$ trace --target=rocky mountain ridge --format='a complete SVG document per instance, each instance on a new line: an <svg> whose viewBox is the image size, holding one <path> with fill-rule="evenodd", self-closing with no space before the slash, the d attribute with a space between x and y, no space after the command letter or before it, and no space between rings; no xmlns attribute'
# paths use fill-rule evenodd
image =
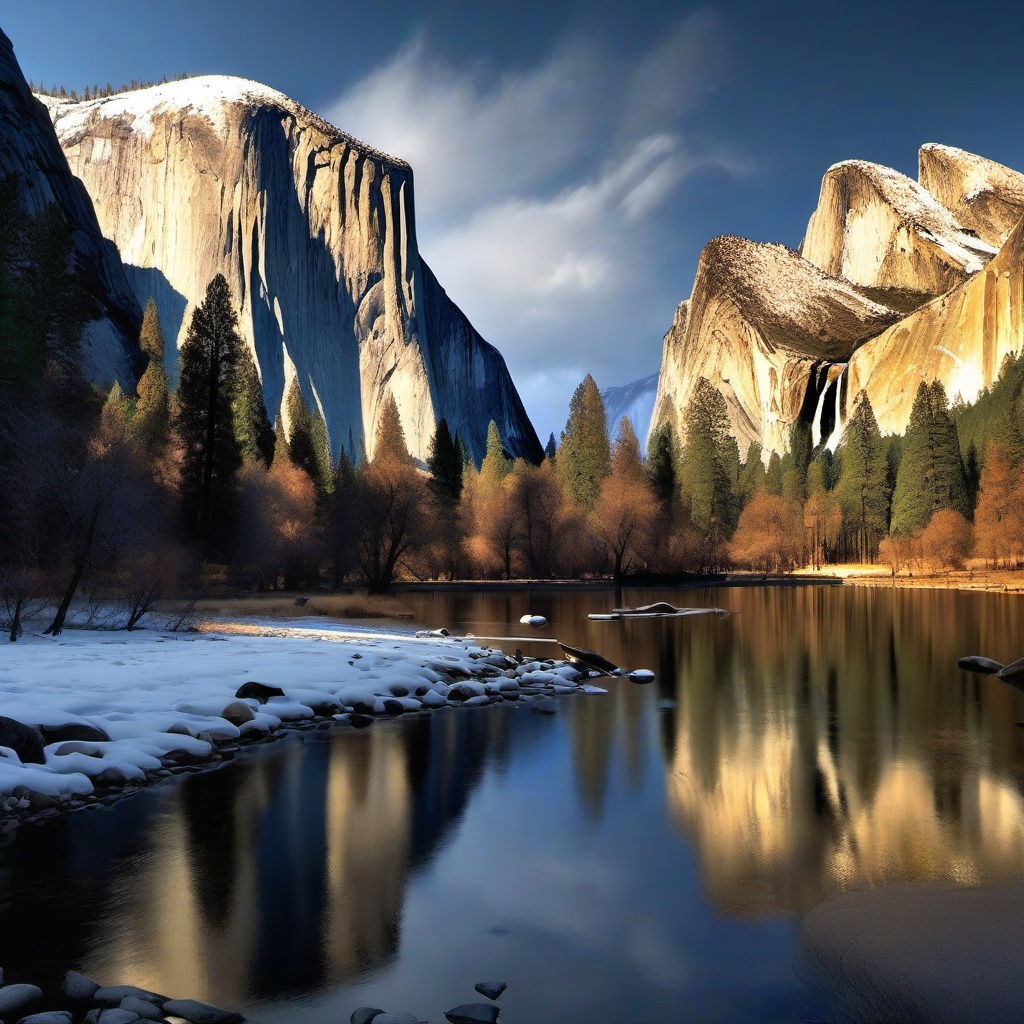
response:
<svg viewBox="0 0 1024 1024"><path fill-rule="evenodd" d="M722 390L742 452L754 440L768 453L788 451L790 431L798 420L810 425L814 444L837 444L853 395L865 388L884 433L903 432L919 380L941 379L950 397L971 401L997 377L1004 358L1024 346L1024 241L1019 223L1024 213L1024 174L953 147L929 143L919 150L919 182L890 169L863 161L844 161L828 169L800 251L729 237L711 239L700 256L693 290L666 335L652 428L669 421L681 431L684 412L699 377L706 377Z"/></svg>
<svg viewBox="0 0 1024 1024"><path fill-rule="evenodd" d="M144 362L137 340L142 310L128 283L117 248L103 238L89 195L71 172L44 106L34 98L17 62L11 41L0 29L0 180L12 174L18 185L23 207L32 214L56 202L70 226L78 268L85 278L93 301L83 332L81 345L83 368L92 379L109 384L116 380L131 388Z"/></svg>
<svg viewBox="0 0 1024 1024"><path fill-rule="evenodd" d="M323 413L334 453L372 454L380 411L387 392L395 396L411 453L425 459L436 423L444 416L478 458L483 456L488 422L494 418L509 452L538 459L541 448L500 354L482 338L448 297L419 255L416 239L412 171L407 163L367 147L277 91L243 79L209 75L85 102L46 101L66 159L91 196L102 232L120 251L131 287L140 302L154 296L166 337L183 342L191 312L216 273L224 273L237 300L241 332L257 357L268 411L273 420L294 377L310 405Z"/></svg>

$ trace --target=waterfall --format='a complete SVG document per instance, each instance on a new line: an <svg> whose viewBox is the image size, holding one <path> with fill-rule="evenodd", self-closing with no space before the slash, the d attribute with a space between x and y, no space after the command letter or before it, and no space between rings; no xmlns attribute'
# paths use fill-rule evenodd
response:
<svg viewBox="0 0 1024 1024"><path fill-rule="evenodd" d="M835 407L832 432L825 443L829 450L834 452L841 438L843 430L842 407L842 394L845 375L848 367L844 364L835 381Z"/></svg>
<svg viewBox="0 0 1024 1024"><path fill-rule="evenodd" d="M828 387L828 363L819 369L816 384L820 388L817 403L812 422L812 447L817 448L822 439L822 418ZM825 379L823 385L821 380L823 375Z"/></svg>

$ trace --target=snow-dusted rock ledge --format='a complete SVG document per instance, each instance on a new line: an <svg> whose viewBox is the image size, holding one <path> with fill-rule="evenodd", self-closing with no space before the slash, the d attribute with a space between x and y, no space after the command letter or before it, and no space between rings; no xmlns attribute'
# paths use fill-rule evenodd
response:
<svg viewBox="0 0 1024 1024"><path fill-rule="evenodd" d="M603 691L587 684L581 673L567 662L519 660L469 639L428 637L317 625L228 625L200 634L70 631L55 639L32 635L4 648L0 661L0 828L12 828L20 820L36 820L123 794L177 772L202 770L236 754L241 744L268 739L286 727L328 727L332 722L360 726L380 717L517 700L550 713L553 695Z"/></svg>

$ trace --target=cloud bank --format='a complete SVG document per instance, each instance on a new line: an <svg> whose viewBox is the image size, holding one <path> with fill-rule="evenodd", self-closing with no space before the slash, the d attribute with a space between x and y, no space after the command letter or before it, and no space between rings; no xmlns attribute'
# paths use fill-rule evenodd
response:
<svg viewBox="0 0 1024 1024"><path fill-rule="evenodd" d="M673 308L690 287L672 267L685 240L685 227L671 213L688 176L700 168L737 169L735 159L688 139L686 120L721 81L729 50L722 24L705 11L683 18L638 60L626 61L607 40L568 38L534 66L509 71L483 61L457 66L434 57L421 37L348 88L326 113L339 127L414 166L419 248L448 292L484 336L502 350L542 438L564 425L569 396L586 371L604 388L655 372Z"/></svg>

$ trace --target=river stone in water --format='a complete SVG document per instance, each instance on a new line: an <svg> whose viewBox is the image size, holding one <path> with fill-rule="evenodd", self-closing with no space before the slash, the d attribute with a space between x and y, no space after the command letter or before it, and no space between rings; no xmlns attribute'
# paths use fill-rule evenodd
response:
<svg viewBox="0 0 1024 1024"><path fill-rule="evenodd" d="M1024 659L1020 659L999 669L996 674L999 679L1011 685L1020 690L1024 690Z"/></svg>
<svg viewBox="0 0 1024 1024"><path fill-rule="evenodd" d="M92 997L93 1002L102 1006L111 1007L118 1007L123 999L130 996L147 1001L161 1003L165 1001L165 997L131 985L119 985L117 986L104 986L97 989Z"/></svg>
<svg viewBox="0 0 1024 1024"><path fill-rule="evenodd" d="M27 1016L21 1019L17 1024L72 1024L73 1016L71 1012L67 1011L47 1011Z"/></svg>
<svg viewBox="0 0 1024 1024"><path fill-rule="evenodd" d="M1004 668L1003 664L987 657L979 656L968 656L959 659L958 666L961 670L985 674L995 674Z"/></svg>
<svg viewBox="0 0 1024 1024"><path fill-rule="evenodd" d="M160 1008L155 1003L132 996L129 996L121 1001L119 1008L133 1012L142 1018L155 1021L159 1021L163 1019L164 1015Z"/></svg>
<svg viewBox="0 0 1024 1024"><path fill-rule="evenodd" d="M0 716L0 746L8 747L16 752L23 763L45 764L44 744L41 733L37 730L11 718Z"/></svg>
<svg viewBox="0 0 1024 1024"><path fill-rule="evenodd" d="M498 999L507 988L507 982L482 982L475 985L475 990L481 994L492 1000Z"/></svg>
<svg viewBox="0 0 1024 1024"><path fill-rule="evenodd" d="M85 1018L86 1024L135 1024L142 1019L138 1013L119 1008L105 1008L90 1011Z"/></svg>
<svg viewBox="0 0 1024 1024"><path fill-rule="evenodd" d="M428 1024L418 1017L406 1011L401 1011L396 1013L384 1013L373 1018L373 1024Z"/></svg>
<svg viewBox="0 0 1024 1024"><path fill-rule="evenodd" d="M382 1009L364 1006L356 1009L350 1016L350 1024L368 1024L380 1015L384 1013Z"/></svg>
<svg viewBox="0 0 1024 1024"><path fill-rule="evenodd" d="M67 971L63 985L64 995L70 1000L83 1002L91 1000L95 992L100 988L99 984L74 971Z"/></svg>
<svg viewBox="0 0 1024 1024"><path fill-rule="evenodd" d="M244 1024L244 1018L239 1014L194 1000L186 999L182 1000L168 1000L163 1005L164 1015L182 1017L194 1024Z"/></svg>
<svg viewBox="0 0 1024 1024"><path fill-rule="evenodd" d="M473 1003L459 1005L445 1012L445 1016L451 1024L496 1024L500 1014L500 1008L491 1004Z"/></svg>
<svg viewBox="0 0 1024 1024"><path fill-rule="evenodd" d="M6 1014L15 1012L37 999L42 998L44 992L36 986L29 984L12 984L0 988L0 1014Z"/></svg>

